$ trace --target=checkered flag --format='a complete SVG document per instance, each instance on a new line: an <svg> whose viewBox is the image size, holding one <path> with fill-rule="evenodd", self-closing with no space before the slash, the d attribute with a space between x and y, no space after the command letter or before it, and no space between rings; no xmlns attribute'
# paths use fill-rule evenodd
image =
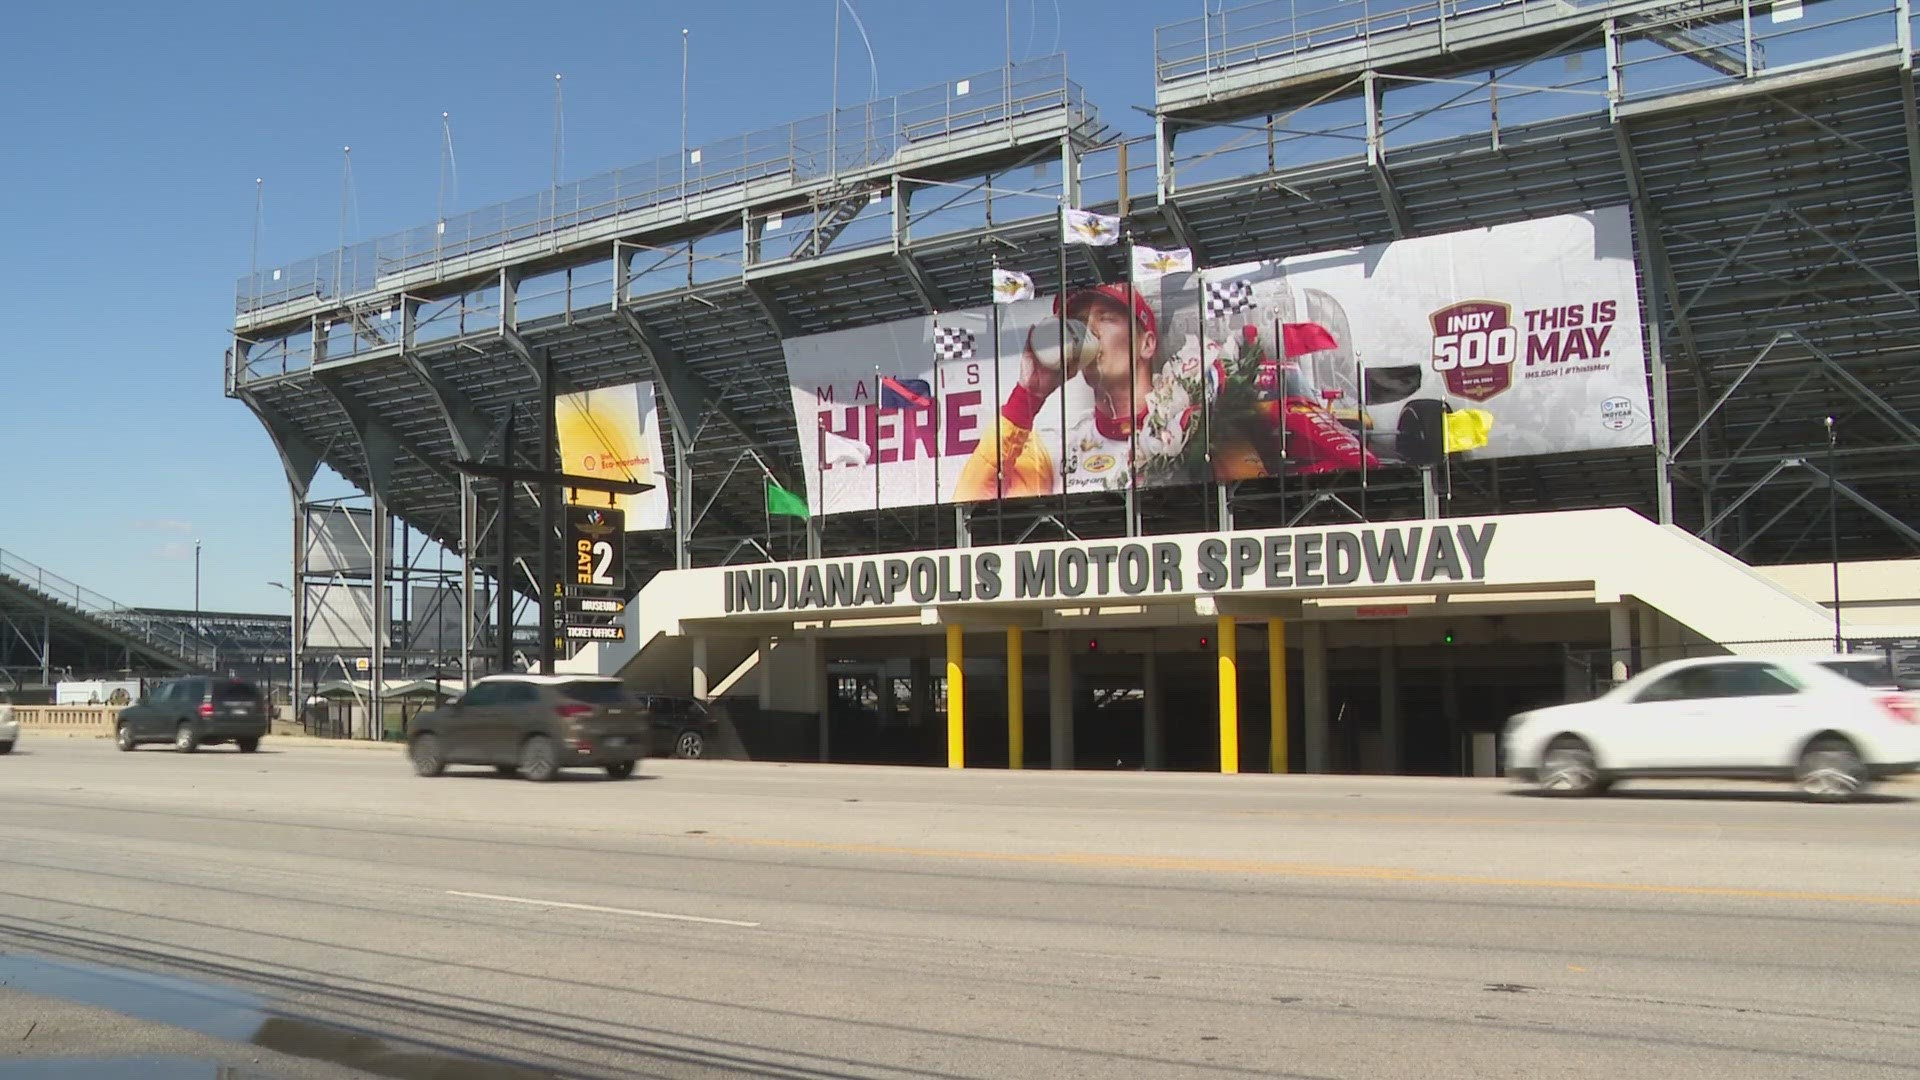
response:
<svg viewBox="0 0 1920 1080"><path fill-rule="evenodd" d="M1253 305L1252 286L1248 281L1241 279L1207 284L1206 314L1209 319L1217 319L1250 309Z"/></svg>
<svg viewBox="0 0 1920 1080"><path fill-rule="evenodd" d="M938 361L971 360L975 355L975 342L973 333L967 328L956 326L939 326L934 329L933 345L935 356Z"/></svg>

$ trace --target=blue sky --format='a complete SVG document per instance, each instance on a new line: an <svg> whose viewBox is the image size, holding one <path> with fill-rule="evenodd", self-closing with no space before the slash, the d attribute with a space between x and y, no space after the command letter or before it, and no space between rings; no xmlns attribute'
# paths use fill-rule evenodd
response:
<svg viewBox="0 0 1920 1080"><path fill-rule="evenodd" d="M690 139L696 143L826 111L832 96L833 0L709 0L703 3L338 3L319 6L185 1L171 4L35 4L10 7L0 53L0 299L0 546L130 605L191 605L194 539L205 543L203 602L208 609L284 610L290 542L289 495L272 448L247 409L222 395L221 370L235 282L248 269L256 176L266 181L259 263L268 268L333 249L340 235L341 147L351 144L357 214L348 220L350 241L431 222L438 193L442 110L452 114L460 210L543 190L552 169L553 74L565 74L565 177L578 177L671 153L679 143L680 28L691 30ZM1040 0L1012 0L1014 58L1060 50L1111 124L1142 131L1150 98L1153 26L1199 15L1200 3L1169 0L1067 0ZM882 95L997 66L1006 50L1002 3L852 0L872 41ZM871 87L866 52L850 18L843 23L840 101L863 100Z"/></svg>

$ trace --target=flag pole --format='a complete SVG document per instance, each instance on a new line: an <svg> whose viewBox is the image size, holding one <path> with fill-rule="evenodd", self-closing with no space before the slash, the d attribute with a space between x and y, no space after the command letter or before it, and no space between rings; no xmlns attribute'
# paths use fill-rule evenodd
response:
<svg viewBox="0 0 1920 1080"><path fill-rule="evenodd" d="M1277 315L1274 320L1272 344L1277 354L1274 360L1275 368L1275 392L1278 404L1279 448L1279 467L1278 500L1280 521L1283 526L1287 523L1286 513L1287 447L1287 418L1288 412L1284 365L1287 359L1281 320Z"/></svg>
<svg viewBox="0 0 1920 1080"><path fill-rule="evenodd" d="M1196 274L1198 305L1198 350L1201 363L1203 462L1203 526L1210 532L1213 527L1215 484L1211 423L1212 367L1207 358L1207 318L1209 302L1209 287L1204 274Z"/></svg>
<svg viewBox="0 0 1920 1080"><path fill-rule="evenodd" d="M936 549L941 546L940 533L940 459L941 453L940 410L942 374L939 340L940 334L939 310L932 311L933 329L932 386L931 390L933 443L933 545ZM956 528L956 546L958 538Z"/></svg>
<svg viewBox="0 0 1920 1080"><path fill-rule="evenodd" d="M1126 527L1125 536L1138 536L1137 451L1137 430L1139 411L1136 396L1137 376L1132 368L1137 362L1136 334L1138 295L1135 269L1137 240L1130 225L1123 221L1127 242L1127 307L1129 382L1129 411L1127 426L1129 442L1128 483L1125 499Z"/></svg>
<svg viewBox="0 0 1920 1080"><path fill-rule="evenodd" d="M1068 493L1069 460L1068 453L1068 422L1066 406L1067 376L1067 348L1065 324L1068 314L1068 268L1065 230L1066 226L1066 204L1063 198L1059 227L1059 284L1057 322L1059 337L1058 365L1060 383L1056 390L1060 403L1061 435L1061 454L1059 467L1061 506L1060 511L1060 524L1063 531L1071 535Z"/></svg>
<svg viewBox="0 0 1920 1080"><path fill-rule="evenodd" d="M815 504L818 510L818 536L824 541L827 496L824 485L825 451L825 437L826 423L821 419L816 425L816 451ZM811 513L808 521L810 533L816 528ZM810 542L809 557L816 554Z"/></svg>
<svg viewBox="0 0 1920 1080"><path fill-rule="evenodd" d="M993 391L994 407L990 415L993 421L993 436L995 443L996 498L996 522L997 542L1005 543L1004 512L1004 477L1003 444L1000 432L1000 410L1004 405L1001 383L1001 333L1000 300L996 290L999 259L996 251L992 259L995 280L990 289L994 368L993 373Z"/></svg>
<svg viewBox="0 0 1920 1080"><path fill-rule="evenodd" d="M1367 519L1368 479L1367 458L1370 453L1368 419L1366 404L1367 392L1361 360L1356 349L1354 356L1354 368L1356 380L1357 426L1361 449L1360 462L1361 477L1360 516L1364 523Z"/></svg>

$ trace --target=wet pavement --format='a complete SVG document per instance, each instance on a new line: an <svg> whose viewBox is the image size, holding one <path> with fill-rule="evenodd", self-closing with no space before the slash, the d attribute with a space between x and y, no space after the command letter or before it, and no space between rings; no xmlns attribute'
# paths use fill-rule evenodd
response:
<svg viewBox="0 0 1920 1080"><path fill-rule="evenodd" d="M142 1080L285 1080L312 1075L386 1077L409 1080L557 1080L554 1073L474 1057L301 1018L246 990L142 971L24 954L0 954L0 1015L22 1029L14 1044L0 1049L0 1079L27 1077L79 1080L138 1077ZM207 1037L224 1048L217 1057L204 1058L145 1053L122 1056L69 1057L59 1054L54 1022L42 1034L36 1012L60 1013L62 1006L80 1006L137 1022L136 1028L160 1025ZM315 1074L303 1068L291 1073L265 1063L267 1056L281 1056L346 1069ZM30 1058L35 1035L55 1053ZM245 1055L244 1065L231 1061Z"/></svg>

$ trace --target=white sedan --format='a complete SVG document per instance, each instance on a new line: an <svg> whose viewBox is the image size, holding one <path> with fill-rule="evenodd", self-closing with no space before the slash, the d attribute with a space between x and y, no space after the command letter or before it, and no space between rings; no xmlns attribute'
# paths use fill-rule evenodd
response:
<svg viewBox="0 0 1920 1080"><path fill-rule="evenodd" d="M1716 657L1669 662L1649 669L1592 701L1540 709L1515 716L1506 726L1504 745L1508 775L1551 794L1573 796L1603 794L1616 780L1640 777L1719 777L1793 780L1811 798L1838 802L1859 795L1872 780L1920 769L1920 710L1912 696L1862 683L1826 659L1764 659Z"/></svg>
<svg viewBox="0 0 1920 1080"><path fill-rule="evenodd" d="M6 754L11 752L18 738L19 725L14 715L12 707L4 694L0 694L0 754Z"/></svg>

